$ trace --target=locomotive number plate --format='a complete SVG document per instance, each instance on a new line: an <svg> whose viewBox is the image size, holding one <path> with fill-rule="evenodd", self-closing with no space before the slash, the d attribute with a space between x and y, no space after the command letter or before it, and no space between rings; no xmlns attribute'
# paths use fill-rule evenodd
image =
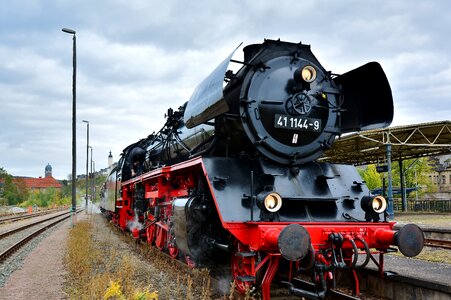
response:
<svg viewBox="0 0 451 300"><path fill-rule="evenodd" d="M274 120L274 127L277 128L297 130L319 132L322 124L320 119L313 118L299 117L295 117L288 115L276 114Z"/></svg>

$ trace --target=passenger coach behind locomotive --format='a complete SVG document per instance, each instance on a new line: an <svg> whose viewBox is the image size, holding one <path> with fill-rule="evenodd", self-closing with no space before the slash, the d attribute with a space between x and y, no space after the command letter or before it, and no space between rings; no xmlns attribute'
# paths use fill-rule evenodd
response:
<svg viewBox="0 0 451 300"><path fill-rule="evenodd" d="M334 270L361 267L367 264L374 254L384 254L395 244L405 256L416 256L423 248L423 234L416 225L408 225L398 232L393 231L394 222L387 222L387 203L383 197L373 197L353 166L328 164L315 162L340 134L359 130L385 127L391 123L393 115L392 95L386 76L378 63L372 62L342 75L331 74L322 67L307 45L265 40L264 44L245 46L243 67L235 74L227 70L234 51L198 86L189 101L176 112L169 110L166 124L161 131L126 148L115 175L120 180L133 149L138 147L145 150L144 174L127 180L122 179L120 195L115 204L114 220L124 229L137 213L145 228L140 234L161 249L167 249L173 257L181 256L196 264L219 265L224 256L216 251L231 251L231 271L238 290L244 292L253 285L261 286L263 299L269 299L270 284L276 272L283 272L278 263L292 264L286 276L291 279L298 272L312 273L318 290L314 293L290 286L291 293L310 298L322 298L335 281ZM363 264L357 267L358 249L362 249L365 257ZM381 273L384 264L380 261L379 266ZM229 81L224 89L223 80Z"/></svg>

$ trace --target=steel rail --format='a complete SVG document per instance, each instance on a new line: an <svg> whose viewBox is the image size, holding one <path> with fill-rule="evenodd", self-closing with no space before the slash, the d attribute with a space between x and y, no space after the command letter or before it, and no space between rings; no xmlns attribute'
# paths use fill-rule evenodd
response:
<svg viewBox="0 0 451 300"><path fill-rule="evenodd" d="M451 251L451 241L447 240L431 239L425 239L425 241L424 245L430 247L439 248L450 249Z"/></svg>
<svg viewBox="0 0 451 300"><path fill-rule="evenodd" d="M0 218L0 225L3 224L11 222L14 222L27 219L52 213L59 210L60 209L55 209L57 210L48 210L30 214L22 214L18 216L16 215L12 217Z"/></svg>
<svg viewBox="0 0 451 300"><path fill-rule="evenodd" d="M64 212L60 214L55 216L38 221L16 228L12 229L2 233L0 233L0 240L6 237L7 236L34 226L47 221L57 218L66 214L68 214L71 212Z"/></svg>

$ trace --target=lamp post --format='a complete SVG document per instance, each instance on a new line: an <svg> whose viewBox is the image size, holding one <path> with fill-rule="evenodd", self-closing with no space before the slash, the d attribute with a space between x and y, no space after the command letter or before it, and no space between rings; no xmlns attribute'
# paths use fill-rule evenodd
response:
<svg viewBox="0 0 451 300"><path fill-rule="evenodd" d="M62 31L69 34L73 34L73 69L72 92L73 97L72 110L72 210L71 208L72 216L72 227L75 223L76 201L76 31L67 28L63 28Z"/></svg>
<svg viewBox="0 0 451 300"><path fill-rule="evenodd" d="M95 161L92 161L92 188L91 193L92 191L91 197L93 203L95 200Z"/></svg>
<svg viewBox="0 0 451 300"><path fill-rule="evenodd" d="M89 147L91 150L91 159L90 164L91 168L91 172L90 173L92 177L93 175L93 159L92 161L93 155L93 150L92 146L89 146ZM90 193L91 203L93 198L92 195L92 182L93 182L91 178L90 183L91 181L90 186Z"/></svg>
<svg viewBox="0 0 451 300"><path fill-rule="evenodd" d="M87 124L87 134L86 159L86 185L85 204L85 211L87 214L88 198L88 181L89 173L88 169L89 153L89 121L85 120L81 121Z"/></svg>

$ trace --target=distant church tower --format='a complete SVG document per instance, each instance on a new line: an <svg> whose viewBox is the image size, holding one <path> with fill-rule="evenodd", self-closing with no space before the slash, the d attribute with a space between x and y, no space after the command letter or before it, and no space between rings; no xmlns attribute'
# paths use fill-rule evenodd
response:
<svg viewBox="0 0 451 300"><path fill-rule="evenodd" d="M45 168L45 177L52 177L52 168L50 164L49 165L49 162Z"/></svg>
<svg viewBox="0 0 451 300"><path fill-rule="evenodd" d="M111 151L109 152L108 161L108 167L110 168L112 166L113 162L113 157Z"/></svg>

